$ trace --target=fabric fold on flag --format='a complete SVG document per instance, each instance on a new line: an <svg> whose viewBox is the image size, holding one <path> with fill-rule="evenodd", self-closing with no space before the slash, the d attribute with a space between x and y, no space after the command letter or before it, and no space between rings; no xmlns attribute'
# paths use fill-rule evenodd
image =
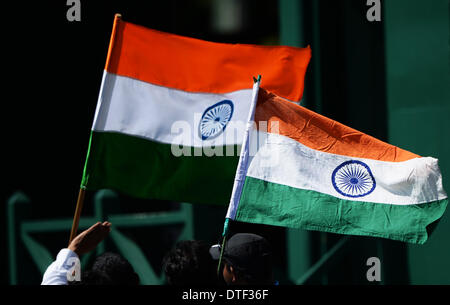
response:
<svg viewBox="0 0 450 305"><path fill-rule="evenodd" d="M264 73L266 85L283 97L295 101L300 100L303 92L304 77L311 55L311 48L302 48L215 43L153 30L115 18L114 25L90 138L89 148L82 179L81 187L90 190L109 188L134 197L142 198L225 205L229 202L252 96L252 77Z"/></svg>
<svg viewBox="0 0 450 305"><path fill-rule="evenodd" d="M379 237L419 244L423 244L428 238L431 225L441 218L449 201L442 185L442 178L436 158L423 157L386 143L286 100L266 90L260 88L254 119L255 124L251 129L248 146L250 158L237 170L246 172L246 177L235 183L241 183L242 193L230 202L227 218L238 221L345 234Z"/></svg>

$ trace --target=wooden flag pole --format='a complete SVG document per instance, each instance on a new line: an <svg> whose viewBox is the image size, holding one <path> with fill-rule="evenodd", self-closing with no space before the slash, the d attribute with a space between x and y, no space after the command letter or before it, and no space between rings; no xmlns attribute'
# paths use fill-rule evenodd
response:
<svg viewBox="0 0 450 305"><path fill-rule="evenodd" d="M70 244L77 234L78 227L81 214L83 206L86 189L85 187L80 187L79 193L76 206L75 213L73 220L70 236L69 241L69 246ZM110 62L110 58L112 53L112 49L114 44L114 40L118 24L123 16L120 14L115 14L114 19L113 27L110 40L106 62L106 66Z"/></svg>
<svg viewBox="0 0 450 305"><path fill-rule="evenodd" d="M73 221L70 235L69 244L70 246L70 244L77 234L78 227L82 209L83 207L84 200L86 189L82 186L79 191L79 193L76 206L75 213Z"/></svg>

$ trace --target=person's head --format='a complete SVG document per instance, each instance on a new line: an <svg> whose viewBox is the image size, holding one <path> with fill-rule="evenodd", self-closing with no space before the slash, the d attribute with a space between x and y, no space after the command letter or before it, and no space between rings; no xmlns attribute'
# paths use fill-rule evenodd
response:
<svg viewBox="0 0 450 305"><path fill-rule="evenodd" d="M239 233L234 235L226 242L222 257L223 265L223 280L229 285L237 285L250 284L261 285L273 283L272 274L272 252L269 244L266 239L258 235L250 233ZM221 249L221 245L215 245L209 249L211 255L214 259L219 260Z"/></svg>
<svg viewBox="0 0 450 305"><path fill-rule="evenodd" d="M92 284L129 285L138 285L140 281L138 276L129 262L124 258L121 255L109 252L106 252L96 258L89 272L87 272L84 278L85 283L92 282ZM83 282L83 275L82 280Z"/></svg>
<svg viewBox="0 0 450 305"><path fill-rule="evenodd" d="M79 281L70 281L69 280L68 285L76 285L80 286L88 285L86 286L95 285L114 285L118 283L115 283L103 272L91 270L87 270L81 273L81 280Z"/></svg>
<svg viewBox="0 0 450 305"><path fill-rule="evenodd" d="M172 250L166 254L163 260L163 269L165 273L167 282L170 285L192 285L205 284L212 285L217 284L216 270L216 266L214 261L209 253L209 247L204 241L198 241L188 240L178 242Z"/></svg>

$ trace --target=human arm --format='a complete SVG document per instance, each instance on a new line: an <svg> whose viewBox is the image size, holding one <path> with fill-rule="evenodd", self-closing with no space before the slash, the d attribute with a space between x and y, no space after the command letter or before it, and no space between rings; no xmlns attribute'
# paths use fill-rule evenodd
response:
<svg viewBox="0 0 450 305"><path fill-rule="evenodd" d="M75 264L79 264L79 256L93 250L108 234L111 228L111 223L107 222L102 223L98 222L75 237L68 247L60 250L55 261L45 271L41 285L67 285L68 281L68 272L75 271L74 268ZM75 273L71 276L76 278Z"/></svg>

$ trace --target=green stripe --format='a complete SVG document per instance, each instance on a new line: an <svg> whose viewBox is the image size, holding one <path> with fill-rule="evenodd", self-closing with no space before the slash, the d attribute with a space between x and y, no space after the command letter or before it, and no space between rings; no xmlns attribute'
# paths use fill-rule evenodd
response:
<svg viewBox="0 0 450 305"><path fill-rule="evenodd" d="M443 214L448 203L448 199L428 203L413 205L397 205L345 200L325 194L314 191L298 189L284 185L272 183L247 176L235 218L238 221L321 231L345 234L381 237L413 243L422 244L427 240L430 229L435 228L429 224L435 223Z"/></svg>
<svg viewBox="0 0 450 305"><path fill-rule="evenodd" d="M118 133L108 132L91 132L91 138L81 186L91 190L106 188L114 189L127 195L140 198L168 200L183 202L225 205L229 203L236 170L239 158L236 153L239 146L222 147L225 155L225 148L234 151L234 156L194 156L194 148L188 147L191 156L183 156L177 157L172 154L170 144L164 144Z"/></svg>

